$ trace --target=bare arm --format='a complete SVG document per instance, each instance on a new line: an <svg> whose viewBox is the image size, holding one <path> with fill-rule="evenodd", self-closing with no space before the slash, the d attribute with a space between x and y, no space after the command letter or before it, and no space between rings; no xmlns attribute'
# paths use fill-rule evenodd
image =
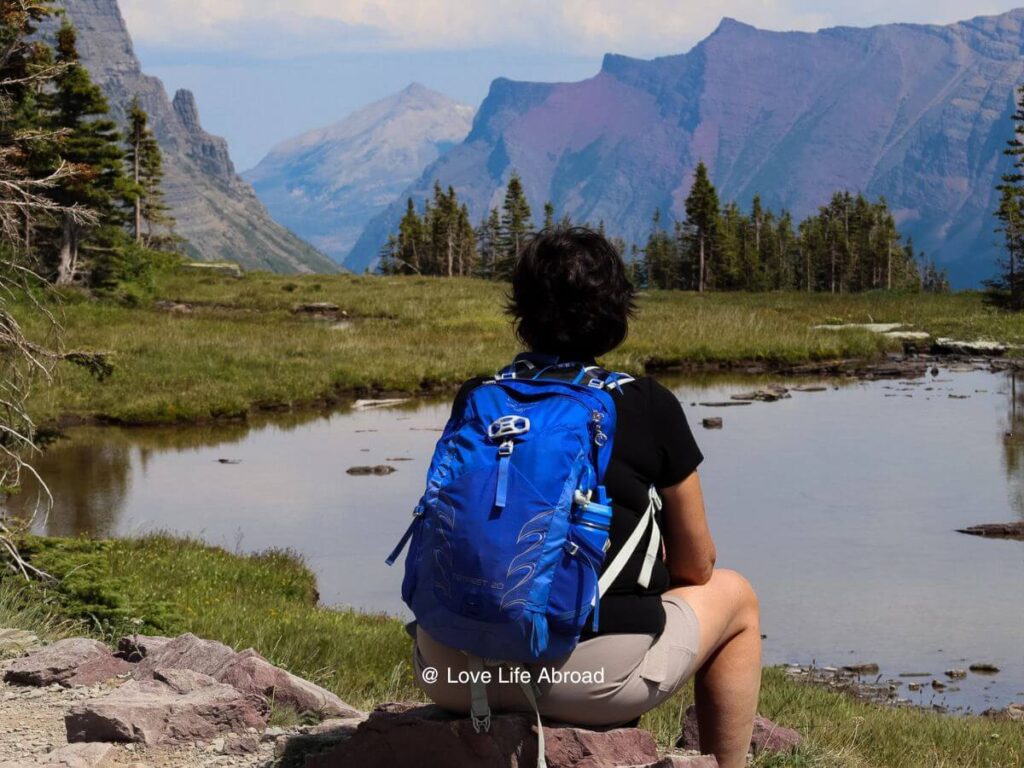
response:
<svg viewBox="0 0 1024 768"><path fill-rule="evenodd" d="M699 476L696 470L677 485L659 490L663 499L666 555L666 563L673 586L704 585L710 580L717 556L715 547L706 519L704 503Z"/></svg>

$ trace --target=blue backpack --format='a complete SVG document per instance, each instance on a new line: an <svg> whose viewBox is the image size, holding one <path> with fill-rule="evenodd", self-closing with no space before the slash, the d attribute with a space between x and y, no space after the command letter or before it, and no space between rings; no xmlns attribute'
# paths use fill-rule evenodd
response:
<svg viewBox="0 0 1024 768"><path fill-rule="evenodd" d="M409 542L401 595L422 628L440 643L467 652L471 668L481 669L483 662L519 664L557 659L571 654L589 620L597 631L599 598L621 572L648 528L652 529L639 582L647 585L661 545L655 514L661 503L652 488L651 505L617 557L602 574L613 509L603 484L613 444L617 416L612 395L632 378L593 366L523 355L511 366L469 392L462 407L450 419L438 443L427 476L426 489L414 511L414 522L387 561L392 565ZM490 725L485 693L477 685L472 692L471 712L478 731ZM523 689L535 706L534 691Z"/></svg>

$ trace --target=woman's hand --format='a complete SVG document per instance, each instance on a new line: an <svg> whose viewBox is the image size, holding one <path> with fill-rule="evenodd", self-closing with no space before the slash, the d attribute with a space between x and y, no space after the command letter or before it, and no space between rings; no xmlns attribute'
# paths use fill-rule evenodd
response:
<svg viewBox="0 0 1024 768"><path fill-rule="evenodd" d="M667 553L666 563L673 586L698 585L706 584L711 578L717 555L715 546L706 519L703 496L698 473L695 471L675 486L659 490L663 500L663 511L664 535Z"/></svg>

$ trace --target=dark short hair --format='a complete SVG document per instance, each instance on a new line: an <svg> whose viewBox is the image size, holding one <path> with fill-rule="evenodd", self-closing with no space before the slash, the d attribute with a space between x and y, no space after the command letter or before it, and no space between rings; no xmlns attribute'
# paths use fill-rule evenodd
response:
<svg viewBox="0 0 1024 768"><path fill-rule="evenodd" d="M621 256L612 244L602 235L583 227L544 229L528 241L519 254L513 274L508 312L514 318L516 335L532 351L579 359L595 358L614 349L624 341L628 332L628 323L635 310L634 291Z"/></svg>

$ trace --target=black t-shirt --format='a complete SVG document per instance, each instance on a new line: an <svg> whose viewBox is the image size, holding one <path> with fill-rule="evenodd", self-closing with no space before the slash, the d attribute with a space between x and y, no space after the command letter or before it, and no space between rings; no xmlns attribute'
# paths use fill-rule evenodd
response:
<svg viewBox="0 0 1024 768"><path fill-rule="evenodd" d="M645 512L649 503L648 490L652 484L659 489L676 485L696 470L703 458L678 400L670 391L649 376L624 384L613 396L616 408L616 426L612 455L605 477L606 489L613 502L613 516L610 537L611 545L605 560L606 565L612 561ZM660 556L655 564L649 587L644 589L637 582L649 538L645 537L601 602L598 634L660 634L664 629L665 615L660 596L671 586L668 571ZM459 410L468 392L487 379L475 378L465 383L457 395L453 410ZM595 636L588 623L582 639ZM662 517L659 513L658 526L664 531Z"/></svg>

